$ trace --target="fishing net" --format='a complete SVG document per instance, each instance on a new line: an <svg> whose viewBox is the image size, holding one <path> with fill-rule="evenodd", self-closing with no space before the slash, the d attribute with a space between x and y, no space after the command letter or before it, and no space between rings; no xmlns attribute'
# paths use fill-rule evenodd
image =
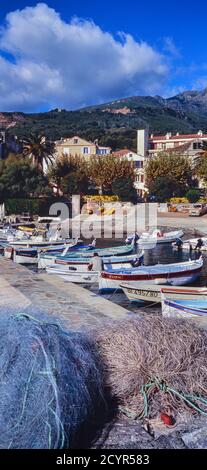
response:
<svg viewBox="0 0 207 470"><path fill-rule="evenodd" d="M201 412L207 416L207 333L199 329L190 322L177 319L162 319L151 316L137 319L134 318L119 322L108 324L96 333L96 340L103 366L103 371L106 383L112 395L116 397L122 410L131 417L155 417L162 412L170 412L174 414L188 410L190 412Z"/></svg>
<svg viewBox="0 0 207 470"><path fill-rule="evenodd" d="M80 333L66 332L56 323L52 324L50 318L42 320L38 318L34 318L27 314L4 314L0 315L0 448L30 449L47 448L67 448L74 445L83 423L89 425L90 421L96 415L98 407L103 407L102 388L97 357L93 345L87 337Z"/></svg>

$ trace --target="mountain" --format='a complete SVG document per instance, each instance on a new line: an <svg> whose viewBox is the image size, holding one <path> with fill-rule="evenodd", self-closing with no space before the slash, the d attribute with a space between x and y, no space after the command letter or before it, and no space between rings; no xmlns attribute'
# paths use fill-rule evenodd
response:
<svg viewBox="0 0 207 470"><path fill-rule="evenodd" d="M187 91L166 99L159 96L134 96L112 101L104 104L92 106L73 111L69 111L57 109L48 112L32 114L16 113L0 113L0 128L7 129L9 133L21 137L26 136L32 132L42 132L52 140L56 140L60 138L75 135L79 135L84 137L89 140L93 140L98 139L100 144L111 146L113 150L125 147L136 149L136 129L149 126L149 131L155 134L162 134L169 131L174 132L187 133L196 132L200 129L207 133L207 88L201 91Z"/></svg>

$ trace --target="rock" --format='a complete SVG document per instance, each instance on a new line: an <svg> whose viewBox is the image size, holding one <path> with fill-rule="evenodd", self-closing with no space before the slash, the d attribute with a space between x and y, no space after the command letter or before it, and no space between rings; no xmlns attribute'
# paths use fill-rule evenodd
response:
<svg viewBox="0 0 207 470"><path fill-rule="evenodd" d="M191 432L184 433L182 436L182 439L186 446L191 449L206 449L207 447L207 426L200 428L195 430Z"/></svg>

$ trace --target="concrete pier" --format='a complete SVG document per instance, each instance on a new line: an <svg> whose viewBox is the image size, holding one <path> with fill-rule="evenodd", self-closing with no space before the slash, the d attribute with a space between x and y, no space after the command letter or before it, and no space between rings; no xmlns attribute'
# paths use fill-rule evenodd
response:
<svg viewBox="0 0 207 470"><path fill-rule="evenodd" d="M103 298L77 285L68 282L55 275L41 274L32 271L7 259L0 257L0 308L15 308L22 312L28 308L35 307L42 311L58 317L66 323L69 328L75 329L79 329L83 327L91 327L96 326L110 319L117 320L126 318L130 313L126 309Z"/></svg>

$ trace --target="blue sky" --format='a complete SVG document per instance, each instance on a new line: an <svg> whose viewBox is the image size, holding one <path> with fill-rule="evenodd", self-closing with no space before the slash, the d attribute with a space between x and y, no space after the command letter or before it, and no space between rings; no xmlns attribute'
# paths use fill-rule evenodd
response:
<svg viewBox="0 0 207 470"><path fill-rule="evenodd" d="M169 2L149 0L145 3L138 0L103 0L79 0L17 1L1 1L0 18L1 27L0 34L0 111L20 110L29 112L59 107L71 109L133 95L155 95L170 96L188 89L201 89L207 86L206 26L207 6L205 0L201 0L198 8L187 0Z"/></svg>

